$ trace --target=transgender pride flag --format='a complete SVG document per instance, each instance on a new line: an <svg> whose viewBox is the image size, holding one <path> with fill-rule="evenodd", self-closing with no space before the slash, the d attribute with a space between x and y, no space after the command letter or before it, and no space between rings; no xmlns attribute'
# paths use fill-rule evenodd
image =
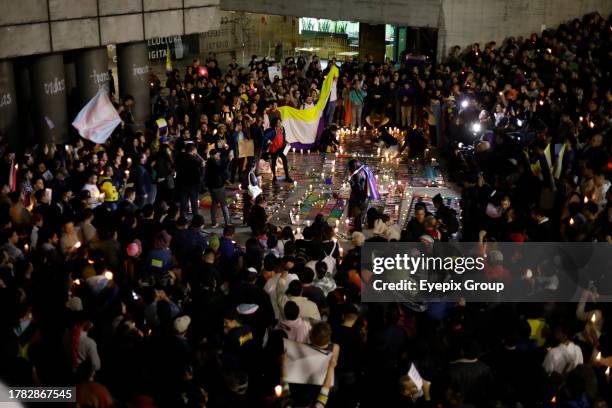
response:
<svg viewBox="0 0 612 408"><path fill-rule="evenodd" d="M285 106L279 108L282 120L286 133L286 139L293 147L300 148L310 148L317 144L317 140L323 130L322 121L322 116L331 92L331 88L333 84L333 79L338 77L338 67L332 66L324 81L318 102L314 107L302 110L296 109L291 107Z"/></svg>
<svg viewBox="0 0 612 408"><path fill-rule="evenodd" d="M97 94L84 106L75 119L72 124L83 138L87 139L97 144L101 144L105 142L115 129L121 122L120 118L108 96L107 91L101 87Z"/></svg>

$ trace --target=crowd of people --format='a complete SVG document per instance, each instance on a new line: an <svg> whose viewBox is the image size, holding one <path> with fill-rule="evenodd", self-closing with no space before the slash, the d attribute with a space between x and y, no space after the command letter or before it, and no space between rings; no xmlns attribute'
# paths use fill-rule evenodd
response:
<svg viewBox="0 0 612 408"><path fill-rule="evenodd" d="M356 210L353 238L342 254L333 228L319 215L297 237L292 228L270 225L264 195L250 192L262 183L257 171L260 159L270 159L275 184L277 158L282 159L285 182L291 182L279 106L310 107L318 100L325 71L319 59L287 58L282 67L282 78L268 78L268 62L255 56L246 68L233 62L222 71L214 55L168 74L165 82L150 74L152 120L142 128L132 117L133 98L126 94L117 107L123 122L105 145L94 145L80 138L64 146L37 146L18 156L5 150L0 173L0 214L2 249L0 256L1 348L0 377L6 385L75 385L81 407L287 407L291 406L368 407L442 406L447 407L528 406L605 407L612 396L608 380L612 359L610 313L594 289L584 292L580 303L497 304L431 303L418 308L398 303L361 303L361 248L365 242L418 241L434 244L440 241L612 241L611 140L612 95L609 75L612 21L590 14L542 33L462 50L456 46L443 64L351 60L342 64L326 108L323 152L335 149L337 125L360 128L375 121L403 128L410 139L418 129L426 142L438 147L461 190L461 215L434 196L435 214L419 203L407 225L395 225L368 204L365 178L358 161L351 162L351 208ZM287 384L283 338L331 355L322 386ZM238 181L245 193L244 222L251 227L252 237L240 246L226 201L226 187ZM198 212L203 192L211 197L211 224ZM217 205L226 223L221 233L212 233L208 226L217 227ZM253 154L244 155L238 150L243 140L253 140ZM414 364L424 381L407 374Z"/></svg>

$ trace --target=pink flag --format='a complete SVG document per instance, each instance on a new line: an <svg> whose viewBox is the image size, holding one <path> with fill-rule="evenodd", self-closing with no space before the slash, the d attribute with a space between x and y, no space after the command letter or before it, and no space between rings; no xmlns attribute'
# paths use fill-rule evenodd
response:
<svg viewBox="0 0 612 408"><path fill-rule="evenodd" d="M97 144L102 144L108 139L114 130L122 121L109 98L105 89L101 88L98 92L84 107L79 113L72 124L79 132L82 137L91 141Z"/></svg>

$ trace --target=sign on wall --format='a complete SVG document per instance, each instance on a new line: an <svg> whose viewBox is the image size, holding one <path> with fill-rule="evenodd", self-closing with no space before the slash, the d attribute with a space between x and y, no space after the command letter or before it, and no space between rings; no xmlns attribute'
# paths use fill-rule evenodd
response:
<svg viewBox="0 0 612 408"><path fill-rule="evenodd" d="M148 57L150 61L165 61L168 48L170 51L172 60L181 60L184 56L184 49L181 36L171 36L169 37L163 37L150 39L147 41L148 53Z"/></svg>

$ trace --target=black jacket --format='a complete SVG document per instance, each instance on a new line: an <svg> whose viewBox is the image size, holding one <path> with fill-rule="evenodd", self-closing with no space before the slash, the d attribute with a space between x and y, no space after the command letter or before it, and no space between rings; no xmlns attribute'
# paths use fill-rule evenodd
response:
<svg viewBox="0 0 612 408"><path fill-rule="evenodd" d="M177 188L188 189L195 188L199 186L201 180L202 160L197 156L186 153L180 153L176 162L176 184Z"/></svg>
<svg viewBox="0 0 612 408"><path fill-rule="evenodd" d="M212 189L217 189L223 187L225 182L225 173L224 169L221 164L222 163L218 163L213 159L209 159L207 162L205 172L205 183L207 188Z"/></svg>

